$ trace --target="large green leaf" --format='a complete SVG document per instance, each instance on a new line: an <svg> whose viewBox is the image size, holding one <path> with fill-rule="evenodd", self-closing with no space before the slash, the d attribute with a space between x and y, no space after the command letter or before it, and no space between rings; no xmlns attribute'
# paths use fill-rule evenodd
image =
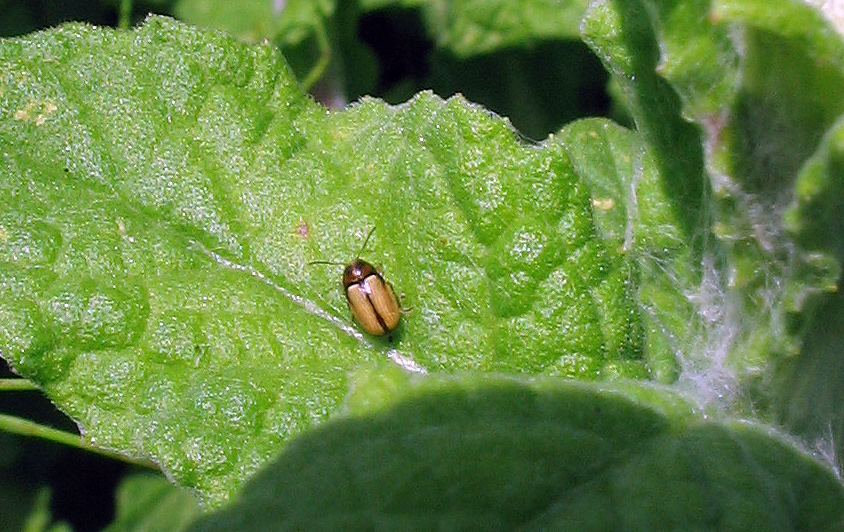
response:
<svg viewBox="0 0 844 532"><path fill-rule="evenodd" d="M281 22L281 14L288 3L292 3L296 7L291 11L295 11L304 2L287 2L282 4L260 0L243 0L236 2L227 2L211 0L178 0L173 3L173 14L181 20L187 21L202 26L220 29L241 39L253 42L275 38L280 30ZM311 2L314 19L318 19L319 12L317 2ZM299 19L308 17L309 13Z"/></svg>
<svg viewBox="0 0 844 532"><path fill-rule="evenodd" d="M684 290L698 274L699 265L694 262L694 255L682 231L683 221L662 184L655 158L640 134L603 119L586 119L569 124L561 132L559 137L577 172L589 188L597 224L608 246L627 261L630 274L629 285L641 307L645 326L646 354L652 374L659 381L670 383L678 378L679 369L676 354L687 348L696 332L696 307L691 304Z"/></svg>
<svg viewBox="0 0 844 532"><path fill-rule="evenodd" d="M51 514L51 489L43 484L45 479L55 472L55 465L68 457L55 452L61 447L30 445L24 437L0 432L0 506L3 510L0 514L0 530L22 530L28 532L65 532L71 529L69 525L62 521L56 522Z"/></svg>
<svg viewBox="0 0 844 532"><path fill-rule="evenodd" d="M198 489L212 504L221 502L292 435L303 431L336 410L346 392L348 372L362 365L400 365L412 371L465 370L532 372L584 378L646 377L640 324L624 259L606 248L593 223L588 194L559 145L525 146L504 121L458 98L445 101L424 93L399 108L368 99L344 112L329 113L304 96L272 47L245 45L216 33L199 31L165 18L152 18L138 30L129 33L72 25L1 44L0 66L0 353L77 421L93 444L155 459L181 484ZM338 282L343 266L309 265L310 260L350 260L371 228L377 227L364 256L382 267L408 310L402 327L386 341L365 337L353 326Z"/></svg>
<svg viewBox="0 0 844 532"><path fill-rule="evenodd" d="M507 116L525 136L542 139L569 119L604 110L604 75L598 63L578 39L580 20L588 2L584 0L476 1L431 0L376 0L372 1L292 0L281 3L253 0L232 3L225 0L178 0L173 11L184 22L220 29L254 42L266 37L277 44L298 78L310 89L317 79L322 80L312 89L317 98L331 106L341 106L364 95L376 95L393 103L404 102L419 90L430 89L441 95L461 94Z"/></svg>
<svg viewBox="0 0 844 532"><path fill-rule="evenodd" d="M637 274L637 293L646 318L648 354L661 381L671 381L678 377L677 356L683 360L686 372L701 370L711 353L703 338L710 325L700 306L700 298L689 297L708 283L709 265L717 260L719 249L711 237L711 219L708 211L710 190L705 178L700 132L681 116L681 102L674 91L657 73L659 50L647 13L637 2L606 0L591 3L582 24L585 40L596 52L612 75L636 124L637 133L622 134L615 126L574 124L564 129L561 137L577 148L568 150L585 176L600 210L601 198L611 200L616 244L622 245Z"/></svg>
<svg viewBox="0 0 844 532"><path fill-rule="evenodd" d="M117 491L117 508L114 522L107 527L103 532L124 532L158 530L176 532L186 529L191 520L200 514L200 507L195 497L185 489L175 486L160 475L136 474L123 479Z"/></svg>
<svg viewBox="0 0 844 532"><path fill-rule="evenodd" d="M570 39L578 37L581 18L588 2L584 0L529 0L517 2L506 0L434 0L423 3L412 0L397 3L418 4L423 10L430 32L434 35L438 46L462 57L490 52L503 48L523 45L530 42L553 39Z"/></svg>
<svg viewBox="0 0 844 532"><path fill-rule="evenodd" d="M697 306L697 316L679 337L676 326L668 329L694 378L710 379L716 371L723 375L713 381L721 397L726 381L730 397L743 396L742 385L771 369L782 356L799 352L803 337L806 303L814 294L834 289L841 260L818 252L826 246L838 249L839 238L803 230L802 241L815 240L812 250L795 246L792 230L807 223L799 219L812 209L794 210L787 225L782 217L801 188L824 201L823 226L835 215L841 192L821 183L834 183L836 178L802 177L798 186L798 174L819 146L825 133L843 110L844 43L819 13L802 3L785 0L775 2L639 1L593 2L583 24L586 39L602 57L621 89L642 136L658 165L662 190L676 209L687 211L681 241L704 253L689 253L687 264L702 264L699 276L684 274L694 268L665 268L665 275L653 277ZM670 260L682 262L682 255L673 250ZM830 190L830 196L818 194L820 185ZM671 295L670 289L657 292Z"/></svg>
<svg viewBox="0 0 844 532"><path fill-rule="evenodd" d="M842 206L841 123L844 104L844 39L818 11L800 1L698 1L693 2L647 1L662 52L660 70L683 98L685 114L697 123L704 134L708 172L715 194L712 210L716 229L726 249L720 312L724 315L719 335L730 340L728 358L746 381L755 380L754 410L765 417L772 415L811 440L832 438L839 454L844 447L844 412L841 399L844 385L834 368L840 364L838 310L841 298L837 293L842 263Z"/></svg>
<svg viewBox="0 0 844 532"><path fill-rule="evenodd" d="M839 287L841 266L844 255L844 216L844 189L841 185L844 178L844 117L840 117L838 121L826 134L817 150L802 168L795 185L796 197L785 219L786 225L791 229L808 265L794 275L792 292L809 294L794 328L801 339L800 356L784 359L774 370L773 411L776 417L793 431L806 437L840 465L844 443L844 338L841 333L844 328L844 297Z"/></svg>
<svg viewBox="0 0 844 532"><path fill-rule="evenodd" d="M806 530L837 530L844 526L844 489L833 474L762 426L705 421L695 409L664 390L633 386L587 385L550 379L520 380L494 377L451 379L427 377L408 384L404 376L369 375L351 399L354 415L331 422L292 442L285 452L250 482L233 506L197 522L190 530L455 530Z"/></svg>
<svg viewBox="0 0 844 532"><path fill-rule="evenodd" d="M630 247L641 268L640 298L644 309L661 308L666 318L653 322L653 312L646 312L649 360L654 361L653 323L667 324L664 339L681 361L680 381L699 390L700 400L781 423L839 465L844 446L844 383L841 376L840 274L842 270L842 175L841 118L844 106L844 40L821 14L804 3L792 1L622 0L593 2L584 21L584 36L612 73L635 120L648 154L655 158L662 190L656 196L634 187L624 196L624 179L591 187L627 207L628 229L638 227L635 206L661 203L660 197L694 215L689 224L671 223L669 229L686 228L664 257L653 247L635 240ZM704 245L699 278L693 275L697 255L682 248L697 241ZM589 183L600 183L608 173L600 170ZM699 189L697 171L706 177L708 185ZM614 222L618 234L622 212Z"/></svg>

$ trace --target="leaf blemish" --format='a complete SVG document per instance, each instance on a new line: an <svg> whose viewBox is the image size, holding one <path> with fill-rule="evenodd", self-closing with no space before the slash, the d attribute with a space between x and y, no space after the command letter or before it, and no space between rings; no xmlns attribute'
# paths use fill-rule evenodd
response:
<svg viewBox="0 0 844 532"><path fill-rule="evenodd" d="M594 198L592 201L592 206L596 208L601 210L608 211L614 208L614 200L611 198Z"/></svg>
<svg viewBox="0 0 844 532"><path fill-rule="evenodd" d="M23 108L16 111L13 115L14 120L27 121L31 121L37 126L42 125L59 107L53 102L48 100L41 102L32 98ZM33 112L37 113L33 118Z"/></svg>
<svg viewBox="0 0 844 532"><path fill-rule="evenodd" d="M296 232L300 237L304 238L308 238L310 235L310 229L308 224L303 219L296 228Z"/></svg>

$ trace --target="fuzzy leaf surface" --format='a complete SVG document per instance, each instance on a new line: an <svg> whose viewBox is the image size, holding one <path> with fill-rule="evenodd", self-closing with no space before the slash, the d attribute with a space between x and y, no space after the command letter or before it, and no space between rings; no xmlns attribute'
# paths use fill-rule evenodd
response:
<svg viewBox="0 0 844 532"><path fill-rule="evenodd" d="M599 530L740 530L757 527L772 530L835 530L844 525L844 489L833 474L796 448L761 426L704 421L700 413L677 397L646 386L591 385L546 378L530 380L494 377L422 378L408 383L406 376L368 376L352 398L352 415L328 423L299 439L248 484L235 505L195 522L192 531L242 530L347 529L388 530L454 529Z"/></svg>
<svg viewBox="0 0 844 532"><path fill-rule="evenodd" d="M707 171L713 192L712 225L722 244L721 297L716 299L719 322L712 330L716 337L728 338L726 360L738 373L737 383L751 389L756 413L779 422L838 457L844 448L844 382L841 378L840 322L844 205L842 123L844 116L844 38L821 12L804 2L700 0L691 2L645 1L661 52L659 70L682 98L684 114L696 123L703 134Z"/></svg>
<svg viewBox="0 0 844 532"><path fill-rule="evenodd" d="M181 484L197 489L211 504L219 504L290 438L334 413L347 390L347 373L360 366L399 365L411 371L505 371L553 374L586 379L647 376L640 319L630 291L628 266L599 238L586 189L559 145L525 146L505 121L459 98L444 101L425 92L399 108L368 99L342 112L329 113L302 94L281 57L268 45L256 46L155 16L134 32L110 31L74 24L0 44L0 353L79 423L87 438L97 445L156 460ZM370 229L377 228L362 256L381 267L409 312L388 340L364 336L352 323L339 282L344 263L355 257ZM307 264L315 260L339 261L341 265Z"/></svg>

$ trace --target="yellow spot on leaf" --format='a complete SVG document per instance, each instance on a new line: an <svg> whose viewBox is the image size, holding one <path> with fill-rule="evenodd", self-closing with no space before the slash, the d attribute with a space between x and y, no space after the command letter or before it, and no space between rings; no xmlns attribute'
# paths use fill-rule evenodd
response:
<svg viewBox="0 0 844 532"><path fill-rule="evenodd" d="M43 103L42 109L40 114L36 117L35 122L36 126L43 124L49 116L53 114L59 107L53 102L48 100Z"/></svg>
<svg viewBox="0 0 844 532"><path fill-rule="evenodd" d="M595 198L592 200L592 204L595 208L606 211L611 210L614 206L614 200L611 198Z"/></svg>
<svg viewBox="0 0 844 532"><path fill-rule="evenodd" d="M27 120L31 113L33 109L34 105L34 101L30 100L24 108L16 111L12 117L16 120Z"/></svg>
<svg viewBox="0 0 844 532"><path fill-rule="evenodd" d="M16 111L13 115L14 120L31 121L37 126L42 125L59 107L51 100L42 101L31 99L23 108Z"/></svg>

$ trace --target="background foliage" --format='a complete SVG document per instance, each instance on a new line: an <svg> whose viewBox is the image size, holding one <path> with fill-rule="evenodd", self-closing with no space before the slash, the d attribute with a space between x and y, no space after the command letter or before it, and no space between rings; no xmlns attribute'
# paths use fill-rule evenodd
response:
<svg viewBox="0 0 844 532"><path fill-rule="evenodd" d="M72 19L138 30L112 32L75 24L2 43L2 199L0 215L0 353L85 429L87 445L126 454L119 462L21 437L32 429L7 415L1 448L3 529L125 529L186 526L200 512L193 495L142 469L155 462L212 507L238 494L236 505L193 524L194 529L260 528L267 503L291 526L323 519L324 526L395 526L393 512L404 511L415 525L590 526L581 516L614 514L614 527L657 528L684 525L810 529L841 526L841 484L825 466L840 471L844 431L841 305L844 47L835 17L798 2L540 1L356 1L223 2L209 1L65 3L4 3L3 36L22 35ZM413 309L391 342L368 339L349 326L334 270L305 264L314 259L348 260L370 227L379 227L369 248ZM72 432L75 425L35 393L7 383L1 411ZM398 495L418 478L437 478L430 493L452 494L434 516L417 512L432 501ZM494 515L459 495L475 486L488 488L488 505L507 509ZM507 457L489 456L481 472L461 469L480 449L511 449ZM541 458L580 455L584 470L555 470ZM240 491L255 470L299 432L305 436ZM339 488L327 514L319 503L308 496ZM459 377L409 378L393 366ZM345 417L312 429L345 403ZM322 459L328 464L310 478L296 477ZM373 506L343 499L357 488ZM149 11L170 15L197 28L163 18L145 19ZM339 462L362 468L324 474ZM379 458L403 448L392 467ZM535 375L601 382L582 385ZM524 375L518 378L489 377L488 372ZM92 500L117 502L96 511ZM753 473L753 487L735 484ZM100 467L90 482L78 476ZM592 426L587 411L607 424Z"/></svg>

